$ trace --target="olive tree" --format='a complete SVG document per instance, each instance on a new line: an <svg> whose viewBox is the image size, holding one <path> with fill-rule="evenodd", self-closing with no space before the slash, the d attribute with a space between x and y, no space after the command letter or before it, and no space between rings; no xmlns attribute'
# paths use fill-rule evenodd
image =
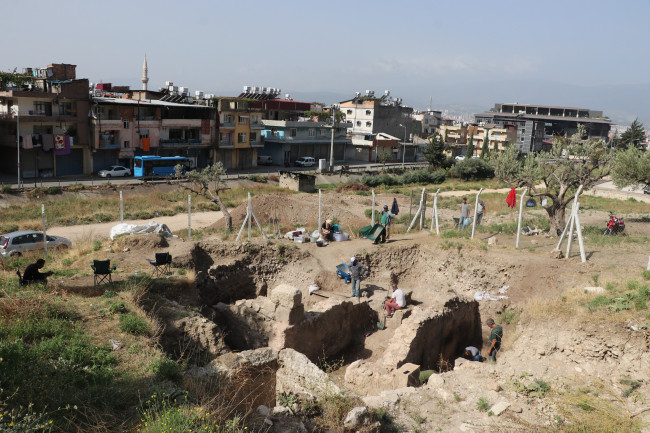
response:
<svg viewBox="0 0 650 433"><path fill-rule="evenodd" d="M185 189L193 192L204 197L217 204L224 216L227 231L232 231L232 218L220 197L219 193L227 188L222 176L226 175L226 171L221 162L216 163L208 166L201 170L193 170L186 173L187 183L179 183L179 185ZM177 177L180 177L184 167L178 164L175 168Z"/></svg>
<svg viewBox="0 0 650 433"><path fill-rule="evenodd" d="M650 152L645 151L633 146L629 146L626 150L617 152L614 158L612 170L612 177L616 186L620 188L631 185L645 185L650 184Z"/></svg>
<svg viewBox="0 0 650 433"><path fill-rule="evenodd" d="M574 195L580 184L587 189L611 173L612 155L602 139L581 140L584 130L581 126L577 133L568 138L554 137L552 150L521 157L512 145L493 159L496 176L510 185L520 187L528 187L530 196L540 199L547 198L547 202L544 208L549 217L551 232L559 234L564 229L566 207L574 199Z"/></svg>

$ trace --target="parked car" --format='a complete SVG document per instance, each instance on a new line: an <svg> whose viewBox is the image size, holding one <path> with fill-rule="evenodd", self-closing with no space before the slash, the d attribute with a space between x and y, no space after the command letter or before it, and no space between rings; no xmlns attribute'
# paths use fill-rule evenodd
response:
<svg viewBox="0 0 650 433"><path fill-rule="evenodd" d="M650 185L646 185L643 190L643 193L646 194L650 194Z"/></svg>
<svg viewBox="0 0 650 433"><path fill-rule="evenodd" d="M0 235L0 254L3 258L13 256L19 256L28 251L37 250L43 248L43 233L31 230L23 230ZM66 249L71 247L71 241L64 237L47 235L47 243L48 249Z"/></svg>
<svg viewBox="0 0 650 433"><path fill-rule="evenodd" d="M312 157L299 157L295 162L296 167L297 166L306 167L310 167L315 166L316 163L314 158Z"/></svg>
<svg viewBox="0 0 650 433"><path fill-rule="evenodd" d="M465 158L465 156L459 155L455 157L455 160L460 161L464 160Z"/></svg>
<svg viewBox="0 0 650 433"><path fill-rule="evenodd" d="M272 165L272 158L271 156L263 155L258 155L257 160L257 164L260 165Z"/></svg>
<svg viewBox="0 0 650 433"><path fill-rule="evenodd" d="M112 166L108 169L99 171L99 177L116 177L131 176L131 170L125 167L121 166Z"/></svg>

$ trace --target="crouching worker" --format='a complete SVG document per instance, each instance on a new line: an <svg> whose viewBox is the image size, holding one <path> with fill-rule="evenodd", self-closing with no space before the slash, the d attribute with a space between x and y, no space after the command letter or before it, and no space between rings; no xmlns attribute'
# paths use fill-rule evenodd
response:
<svg viewBox="0 0 650 433"><path fill-rule="evenodd" d="M477 361L481 362L485 359L481 356L480 350L473 346L469 346L465 348L465 351L463 355L463 358L473 361Z"/></svg>
<svg viewBox="0 0 650 433"><path fill-rule="evenodd" d="M332 220L328 219L322 224L321 229L321 235L325 240L329 241L333 241L334 227L333 229Z"/></svg>
<svg viewBox="0 0 650 433"><path fill-rule="evenodd" d="M29 284L35 282L40 282L47 285L47 277L51 276L53 273L52 271L41 273L40 270L44 267L45 263L45 259L38 259L36 262L29 265L26 268L23 275L23 284Z"/></svg>
<svg viewBox="0 0 650 433"><path fill-rule="evenodd" d="M392 297L387 296L385 302L385 306L387 313L387 317L392 317L392 313L397 310L400 310L406 307L406 301L404 293L399 287L398 289L397 283L392 283L392 288L393 292Z"/></svg>

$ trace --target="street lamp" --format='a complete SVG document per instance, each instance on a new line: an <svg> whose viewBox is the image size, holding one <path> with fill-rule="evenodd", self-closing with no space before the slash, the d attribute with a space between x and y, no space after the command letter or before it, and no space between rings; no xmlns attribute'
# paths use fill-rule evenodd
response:
<svg viewBox="0 0 650 433"><path fill-rule="evenodd" d="M407 127L401 124L399 124L399 126L404 128L404 137L403 148L402 169L404 169L405 165L405 149L407 134Z"/></svg>
<svg viewBox="0 0 650 433"><path fill-rule="evenodd" d="M17 185L19 189L20 187L21 181L20 166L20 142L19 119L19 107L20 106L16 105L12 107L14 110L17 117L17 125L16 129L17 141Z"/></svg>

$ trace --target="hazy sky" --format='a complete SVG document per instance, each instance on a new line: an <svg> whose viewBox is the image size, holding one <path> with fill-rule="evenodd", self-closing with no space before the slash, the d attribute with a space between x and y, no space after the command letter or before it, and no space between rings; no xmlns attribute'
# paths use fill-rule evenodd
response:
<svg viewBox="0 0 650 433"><path fill-rule="evenodd" d="M432 96L434 108L452 105L488 109L496 102L512 102L577 106L602 110L608 115L637 116L650 123L650 108L649 1L550 0L542 1L394 1L244 1L186 0L182 2L133 0L127 1L62 0L58 2L4 0L1 5L3 37L0 46L0 70L11 71L15 67L42 67L54 62L77 64L77 76L139 88L143 56L147 55L151 88L156 89L168 80L194 90L230 95L238 93L244 84L281 88L283 93L308 94L334 98L353 96L355 91L390 89L393 96L402 97L406 105L426 109Z"/></svg>

